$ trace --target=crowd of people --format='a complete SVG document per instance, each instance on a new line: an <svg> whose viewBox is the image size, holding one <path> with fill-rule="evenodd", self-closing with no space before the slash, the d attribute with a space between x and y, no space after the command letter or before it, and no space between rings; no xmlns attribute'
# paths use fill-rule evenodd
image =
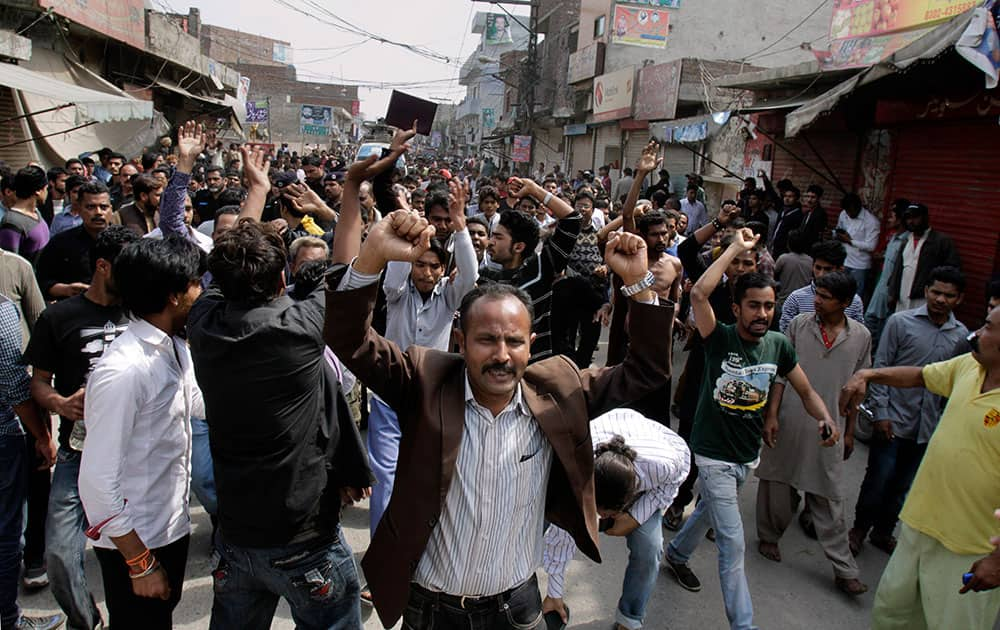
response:
<svg viewBox="0 0 1000 630"><path fill-rule="evenodd" d="M183 589L191 539L191 492L211 517L214 594L211 629L268 628L282 598L300 629L361 628L361 606L373 606L385 628L562 628L570 621L565 570L576 549L600 562L599 534L626 538L629 555L615 617L615 630L640 629L661 567L689 592L702 589L689 561L706 538L715 543L726 618L733 629L755 628L739 493L753 474L759 479L754 523L759 554L781 563L781 537L795 519L832 564L833 587L854 598L866 592L855 557L868 545L891 555L874 597L873 628L992 628L1000 607L1000 554L994 510L1000 503L1000 285L990 284L984 325L971 333L954 315L967 289L956 247L919 201L896 199L883 222L852 192L843 193L836 222L824 206L821 186L749 177L736 197L711 208L697 173L676 193L654 142L612 183L609 165L571 177L541 164L530 176L502 173L489 161L446 164L420 159L398 168L416 130L397 130L388 149L352 164L326 151L305 154L223 145L193 121L135 160L107 149L46 171L35 165L0 171L0 466L0 618L3 628L169 628ZM342 511L368 498L371 541L359 570L339 524ZM858 438L869 442L866 472L850 523L845 469ZM43 618L20 614L18 587L50 588L63 613ZM83 570L89 542L98 560L109 619L103 619ZM602 327L609 328L606 366L593 365ZM672 379L675 352L685 365ZM548 575L544 598L536 574Z"/></svg>

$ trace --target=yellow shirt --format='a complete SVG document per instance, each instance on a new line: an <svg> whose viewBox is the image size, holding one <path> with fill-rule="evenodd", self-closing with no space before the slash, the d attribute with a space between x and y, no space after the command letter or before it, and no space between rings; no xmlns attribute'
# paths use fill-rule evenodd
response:
<svg viewBox="0 0 1000 630"><path fill-rule="evenodd" d="M954 553L966 555L983 555L993 551L989 538L1000 533L1000 527L992 512L1000 506L1000 388L981 394L986 370L968 353L948 361L929 364L922 371L926 388L936 394L950 398L931 440L900 516L909 526L937 540Z"/></svg>

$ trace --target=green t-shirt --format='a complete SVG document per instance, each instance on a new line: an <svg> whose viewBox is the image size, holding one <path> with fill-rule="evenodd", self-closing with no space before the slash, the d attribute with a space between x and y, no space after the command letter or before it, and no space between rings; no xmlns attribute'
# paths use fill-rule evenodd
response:
<svg viewBox="0 0 1000 630"><path fill-rule="evenodd" d="M745 341L738 335L735 326L719 323L711 335L704 340L705 365L691 440L692 449L695 454L723 461L742 464L753 462L758 456L761 444L764 416L770 388L777 376L785 376L796 366L797 360L794 348L788 338L778 332L770 331L756 343Z"/></svg>

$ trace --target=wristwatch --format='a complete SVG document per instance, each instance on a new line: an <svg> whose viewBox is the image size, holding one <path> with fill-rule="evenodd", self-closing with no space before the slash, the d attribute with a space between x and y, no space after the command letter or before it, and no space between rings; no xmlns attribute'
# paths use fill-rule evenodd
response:
<svg viewBox="0 0 1000 630"><path fill-rule="evenodd" d="M649 270L642 280L627 286L623 286L620 290L623 295L627 297L633 296L653 286L655 279L653 275Z"/></svg>

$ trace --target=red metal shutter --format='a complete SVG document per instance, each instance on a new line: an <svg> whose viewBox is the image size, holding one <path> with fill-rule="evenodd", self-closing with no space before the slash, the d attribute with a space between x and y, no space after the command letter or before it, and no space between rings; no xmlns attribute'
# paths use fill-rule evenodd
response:
<svg viewBox="0 0 1000 630"><path fill-rule="evenodd" d="M847 130L837 131L812 131L807 129L794 138L779 140L788 150L775 145L771 181L789 178L803 193L810 184L817 184L825 190L822 204L828 213L831 226L835 224L840 211L840 202L843 195L834 184L812 170L794 157L793 153L829 179L839 183L847 191L856 191L860 138L856 133Z"/></svg>
<svg viewBox="0 0 1000 630"><path fill-rule="evenodd" d="M996 151L1000 143L1000 128L992 118L988 120L967 120L943 123L922 122L900 128L888 199L903 198L929 206L931 227L949 235L958 246L967 283L966 296L956 315L969 326L982 322L985 307L984 294L989 279L997 270L997 253L1000 246L1000 209L997 205Z"/></svg>

